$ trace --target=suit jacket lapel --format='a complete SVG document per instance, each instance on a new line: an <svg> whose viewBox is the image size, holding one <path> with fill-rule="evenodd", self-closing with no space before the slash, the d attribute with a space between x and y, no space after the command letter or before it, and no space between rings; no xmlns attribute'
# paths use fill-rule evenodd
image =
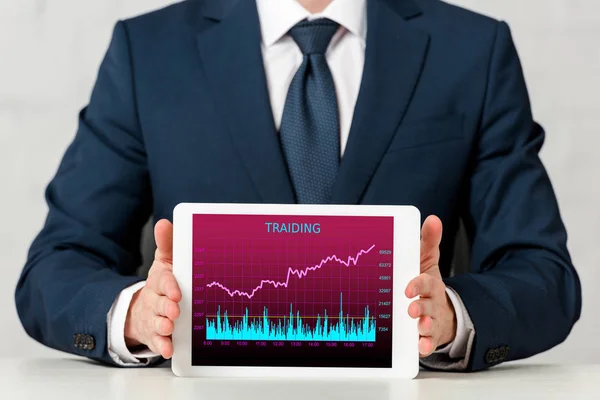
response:
<svg viewBox="0 0 600 400"><path fill-rule="evenodd" d="M333 190L333 202L340 204L355 204L359 202L365 190L390 143L407 109L420 76L426 55L429 41L429 35L409 26L406 19L419 15L420 9L410 0L369 0L368 5L368 29L364 71L360 91L355 110L351 131L336 183Z"/></svg>
<svg viewBox="0 0 600 400"><path fill-rule="evenodd" d="M246 0L211 0L204 3L202 11L204 20L201 26L206 28L197 34L197 43L207 81L214 96L218 111L223 117L236 148L263 202L268 203L295 203L294 192L290 181L272 115L261 50L261 36L258 15L255 2Z"/></svg>

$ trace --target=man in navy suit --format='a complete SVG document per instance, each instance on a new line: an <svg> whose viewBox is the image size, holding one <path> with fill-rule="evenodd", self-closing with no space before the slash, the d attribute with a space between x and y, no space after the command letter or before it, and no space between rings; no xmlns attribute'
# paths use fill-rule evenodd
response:
<svg viewBox="0 0 600 400"><path fill-rule="evenodd" d="M80 114L79 129L46 193L49 211L45 226L33 243L15 294L18 311L26 333L49 347L122 366L150 365L173 355L171 336L181 294L171 271L172 209L181 202L387 204L415 204L427 218L423 223L421 273L406 287L406 296L416 299L406 311L418 320L422 365L443 370L479 370L506 361L529 357L563 342L580 315L581 287L566 246L567 237L549 178L538 156L544 140L544 130L533 120L519 59L507 25L435 0L190 0L117 24L88 106ZM156 258L146 281L133 275L140 263L140 231L151 214L155 219ZM471 243L470 272L449 278L455 233L462 218Z"/></svg>

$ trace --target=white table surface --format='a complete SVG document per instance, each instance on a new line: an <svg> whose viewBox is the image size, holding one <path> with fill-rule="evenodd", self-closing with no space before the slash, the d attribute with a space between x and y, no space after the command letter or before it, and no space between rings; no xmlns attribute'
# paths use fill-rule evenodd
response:
<svg viewBox="0 0 600 400"><path fill-rule="evenodd" d="M176 378L168 367L145 369L124 369L102 366L86 360L76 358L16 359L0 359L0 399L65 400L107 400L142 400L153 399L176 400L248 400L252 399L269 400L299 400L342 399L346 400L387 399L475 399L479 400L544 399L576 400L581 399L600 399L600 365L539 365L523 363L501 365L490 370L473 374L439 373L422 371L414 381L333 381Z"/></svg>

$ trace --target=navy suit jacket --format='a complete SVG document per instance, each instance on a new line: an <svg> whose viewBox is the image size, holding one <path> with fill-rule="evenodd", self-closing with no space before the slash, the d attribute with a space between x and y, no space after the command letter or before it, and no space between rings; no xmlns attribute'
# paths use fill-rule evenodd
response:
<svg viewBox="0 0 600 400"><path fill-rule="evenodd" d="M365 68L348 144L333 190L333 203L346 204L416 205L424 216L435 214L445 223L440 266L443 275L448 277L459 218L464 221L472 247L470 272L446 279L447 284L458 292L474 324L476 333L468 369L479 370L502 360L522 359L553 347L564 340L579 317L581 305L580 284L566 246L567 237L548 176L538 156L544 140L544 130L533 120L520 62L507 25L435 0L369 0ZM45 195L50 210L44 227L33 243L16 291L16 303L23 326L29 335L47 346L111 363L107 350L107 314L119 291L141 279L134 274L140 263L140 229L150 217L171 219L174 206L181 202L290 203L296 202L273 120L261 53L260 26L254 0L191 0L117 24L88 106L80 114L78 131ZM93 336L95 346L74 345L75 334ZM489 357L489 349L509 349L505 357Z"/></svg>

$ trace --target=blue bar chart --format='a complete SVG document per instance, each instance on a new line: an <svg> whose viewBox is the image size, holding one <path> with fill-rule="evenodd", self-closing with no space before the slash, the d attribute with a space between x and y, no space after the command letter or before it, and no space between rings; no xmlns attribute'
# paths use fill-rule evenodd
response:
<svg viewBox="0 0 600 400"><path fill-rule="evenodd" d="M243 316L237 318L237 322L231 322L226 310L221 316L220 306L216 315L206 320L206 339L211 340L255 340L262 341L266 340L307 341L376 342L376 319L370 315L369 307L366 305L364 316L358 320L343 313L342 295L340 292L340 313L334 317L329 317L326 310L323 316L303 317L299 311L293 312L293 305L290 305L290 312L288 316L269 318L268 308L264 307L263 315L259 317L250 316L248 308ZM312 324L307 323L307 319L312 320Z"/></svg>

